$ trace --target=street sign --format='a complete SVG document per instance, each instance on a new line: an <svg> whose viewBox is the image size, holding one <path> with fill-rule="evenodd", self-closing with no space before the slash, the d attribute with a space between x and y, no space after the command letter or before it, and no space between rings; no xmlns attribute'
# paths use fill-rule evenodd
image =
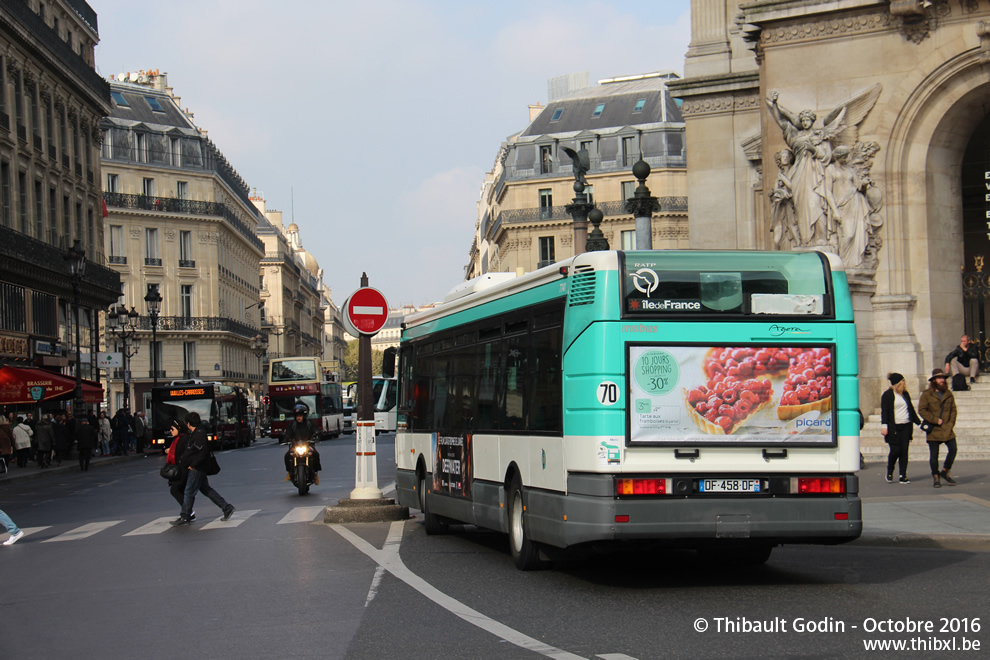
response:
<svg viewBox="0 0 990 660"><path fill-rule="evenodd" d="M388 304L383 294L374 288L368 287L363 287L354 292L345 302L343 319L346 330L355 337L375 335L383 328L388 318Z"/></svg>

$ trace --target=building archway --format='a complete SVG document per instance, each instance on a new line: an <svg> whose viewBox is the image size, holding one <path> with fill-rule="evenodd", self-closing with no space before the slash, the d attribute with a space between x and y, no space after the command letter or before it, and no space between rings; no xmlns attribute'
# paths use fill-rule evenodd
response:
<svg viewBox="0 0 990 660"><path fill-rule="evenodd" d="M943 63L935 69L904 79L888 101L880 127L890 126L887 157L885 161L887 210L880 270L877 274L878 294L874 300L880 374L890 371L916 374L922 382L956 343L964 327L963 295L964 241L962 177L964 157L971 140L990 110L990 85L977 51L973 50ZM912 345L916 354L912 361L906 354Z"/></svg>

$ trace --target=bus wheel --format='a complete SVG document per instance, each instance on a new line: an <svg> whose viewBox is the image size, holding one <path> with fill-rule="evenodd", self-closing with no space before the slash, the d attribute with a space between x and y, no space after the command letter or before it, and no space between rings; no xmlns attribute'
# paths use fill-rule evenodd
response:
<svg viewBox="0 0 990 660"><path fill-rule="evenodd" d="M436 535L445 534L448 530L448 525L438 516L430 512L428 508L426 484L427 484L425 474L420 477L419 485L420 509L424 516L425 530L428 535Z"/></svg>
<svg viewBox="0 0 990 660"><path fill-rule="evenodd" d="M542 569L547 563L540 559L539 547L537 543L531 540L527 534L524 516L523 494L520 480L517 474L511 481L508 493L509 534L511 554L518 569L525 571Z"/></svg>

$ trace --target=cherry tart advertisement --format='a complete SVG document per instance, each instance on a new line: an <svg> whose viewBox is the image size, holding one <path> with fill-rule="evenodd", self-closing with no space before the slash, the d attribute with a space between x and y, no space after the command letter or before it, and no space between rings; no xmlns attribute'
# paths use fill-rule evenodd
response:
<svg viewBox="0 0 990 660"><path fill-rule="evenodd" d="M827 347L745 346L732 347L628 345L629 443L649 444L733 445L738 444L764 445L829 446L834 444L834 423L832 349Z"/></svg>

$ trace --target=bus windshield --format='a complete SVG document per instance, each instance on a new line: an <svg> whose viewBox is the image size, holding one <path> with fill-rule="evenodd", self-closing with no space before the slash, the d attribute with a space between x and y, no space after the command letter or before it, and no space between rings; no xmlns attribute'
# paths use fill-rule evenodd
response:
<svg viewBox="0 0 990 660"><path fill-rule="evenodd" d="M312 358L308 359L284 360L272 363L270 382L275 383L283 382L306 381L318 381L317 367L318 361Z"/></svg>

